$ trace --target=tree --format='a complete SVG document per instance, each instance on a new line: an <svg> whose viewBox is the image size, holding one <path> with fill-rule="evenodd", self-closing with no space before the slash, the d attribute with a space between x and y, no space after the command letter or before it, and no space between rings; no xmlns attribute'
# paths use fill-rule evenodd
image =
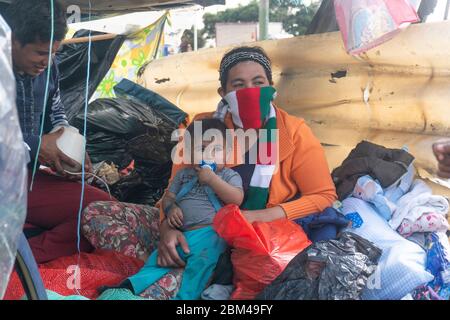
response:
<svg viewBox="0 0 450 320"><path fill-rule="evenodd" d="M311 4L310 6L300 5L297 11L292 14L288 14L281 20L283 24L283 28L286 32L295 36L304 35L306 32L319 6L318 4Z"/></svg>
<svg viewBox="0 0 450 320"><path fill-rule="evenodd" d="M257 3L258 2L254 1L249 4L245 6L240 5L239 7L225 10L216 14L212 14L208 13L203 16L203 21L205 26L203 31L207 39L211 39L215 38L216 34L215 27L216 23L233 22L254 22L258 21L259 8Z"/></svg>
<svg viewBox="0 0 450 320"><path fill-rule="evenodd" d="M308 6L300 4L299 0L270 0L270 7L269 18L271 22L282 22L284 30L289 33L296 36L305 34L307 28L319 6L317 3L312 4ZM203 21L205 26L202 33L206 39L210 39L215 38L215 27L216 23L225 22L257 22L259 18L259 5L257 1L254 1L245 6L241 6L223 11L216 14L205 14L203 17Z"/></svg>

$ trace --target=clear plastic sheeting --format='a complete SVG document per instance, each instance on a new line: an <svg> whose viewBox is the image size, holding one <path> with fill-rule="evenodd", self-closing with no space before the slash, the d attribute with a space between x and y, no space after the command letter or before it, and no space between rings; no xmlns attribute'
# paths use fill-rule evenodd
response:
<svg viewBox="0 0 450 320"><path fill-rule="evenodd" d="M22 231L23 226L26 214L26 200L27 172L26 168L27 158L27 153L23 141L22 135L19 124L15 101L15 84L14 75L12 71L11 50L11 33L9 28L0 14L0 299L3 297L6 289L11 271L14 264L19 237Z"/></svg>

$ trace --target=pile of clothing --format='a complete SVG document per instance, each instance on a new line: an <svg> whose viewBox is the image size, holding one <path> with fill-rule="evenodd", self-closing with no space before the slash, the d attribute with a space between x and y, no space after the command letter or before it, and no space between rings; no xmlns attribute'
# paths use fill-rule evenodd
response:
<svg viewBox="0 0 450 320"><path fill-rule="evenodd" d="M449 299L450 269L450 248L447 233L449 226L447 218L449 203L445 197L432 194L432 191L423 180L415 179L414 158L406 149L389 149L363 140L355 147L341 165L332 172L338 195L342 203L340 210L347 217L358 220L359 224L349 228L354 232L371 241L383 250L379 265L378 279L381 283L381 287L363 291L362 297L369 299L399 299L409 295L413 298ZM398 271L402 276L394 276Z"/></svg>
<svg viewBox="0 0 450 320"><path fill-rule="evenodd" d="M402 299L427 300L448 300L450 296L450 247L447 234L449 227L447 216L449 204L445 197L433 194L425 182L415 178L414 158L406 149L390 149L363 140L350 153L340 166L331 173L340 199L332 207L317 215L312 215L306 220L297 221L305 230L313 244L295 257L281 274L258 295L258 299L340 300L345 299L380 300L398 300ZM333 221L333 230L341 231L337 236L321 238L316 231L329 226L329 221Z"/></svg>

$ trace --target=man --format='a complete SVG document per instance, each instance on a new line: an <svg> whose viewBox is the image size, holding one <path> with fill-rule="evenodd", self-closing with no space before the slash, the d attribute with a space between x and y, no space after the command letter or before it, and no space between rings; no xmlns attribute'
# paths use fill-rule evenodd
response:
<svg viewBox="0 0 450 320"><path fill-rule="evenodd" d="M443 178L450 178L450 140L443 140L436 142L433 146L433 150L437 160L438 160L439 165L438 170L438 175Z"/></svg>
<svg viewBox="0 0 450 320"><path fill-rule="evenodd" d="M58 73L56 64L49 60L52 21L51 14L51 0L14 0L6 11L6 19L12 31L12 57L16 82L17 95L16 99L20 123L25 143L30 151L30 177L36 156L42 165L52 168L57 174L50 174L37 170L33 187L28 193L28 207L25 231L28 235L31 248L38 263L46 262L62 256L70 255L77 252L77 230L81 191L81 184L65 172L62 165L65 163L71 165L77 164L58 149L56 142L63 132L64 128L51 133L54 128L61 126L69 126L60 96ZM60 3L54 1L54 41L51 48L52 56L56 53L67 31L66 12ZM110 200L109 196L103 192L90 186L86 186L83 207L94 201ZM45 115L43 114L48 68L50 68L50 77ZM80 243L80 250L88 251L93 248L82 236ZM41 121L43 116L45 120L44 132L42 136L40 149L38 150ZM86 154L86 171L92 170L89 158Z"/></svg>

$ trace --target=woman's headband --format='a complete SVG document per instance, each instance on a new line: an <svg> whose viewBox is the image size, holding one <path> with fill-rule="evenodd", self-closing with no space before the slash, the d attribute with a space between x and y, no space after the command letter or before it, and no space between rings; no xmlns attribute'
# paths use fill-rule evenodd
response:
<svg viewBox="0 0 450 320"><path fill-rule="evenodd" d="M248 61L253 61L259 63L265 70L270 81L272 73L270 60L262 54L257 52L237 52L232 54L231 54L223 59L221 63L220 70L220 80L222 83L225 79L230 69L236 65L241 62Z"/></svg>

